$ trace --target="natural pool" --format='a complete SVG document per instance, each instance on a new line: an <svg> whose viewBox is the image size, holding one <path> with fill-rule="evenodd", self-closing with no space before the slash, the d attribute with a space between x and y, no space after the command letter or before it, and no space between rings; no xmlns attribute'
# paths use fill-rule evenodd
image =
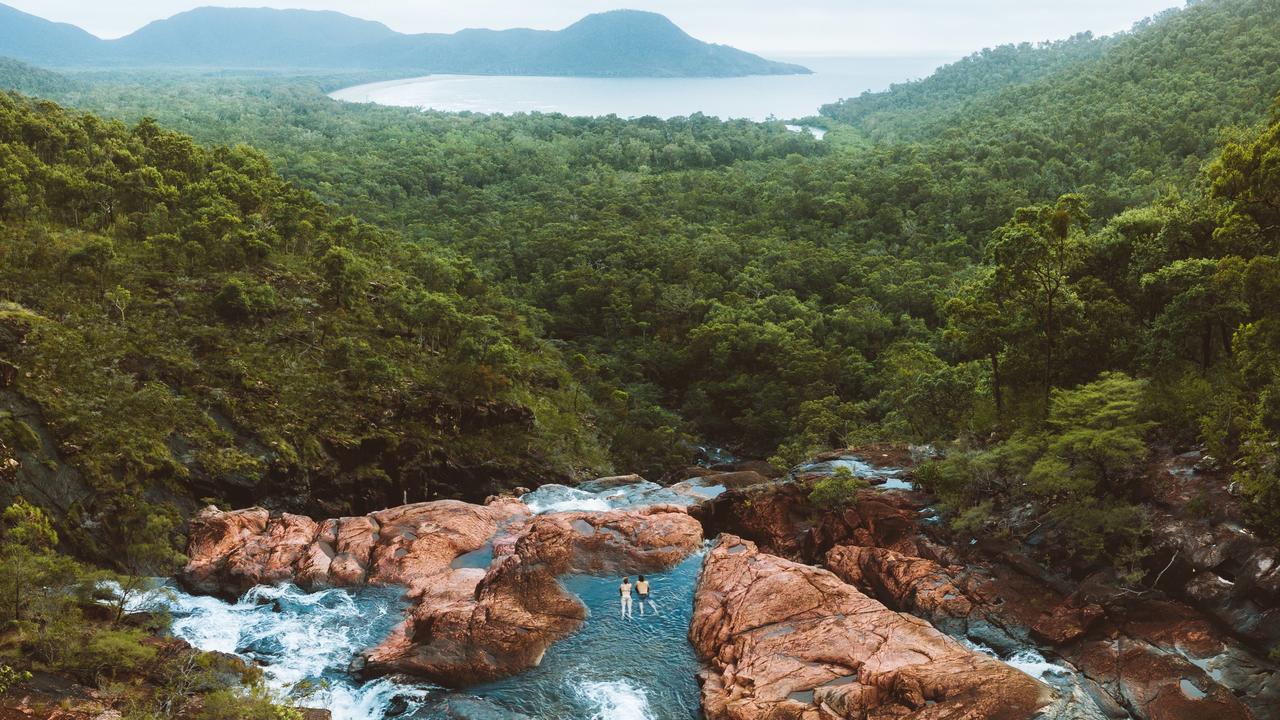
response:
<svg viewBox="0 0 1280 720"><path fill-rule="evenodd" d="M456 692L410 678L394 677L362 682L346 671L358 651L377 644L400 621L405 605L397 588L334 589L309 594L292 585L255 587L234 603L203 596L193 596L168 586L135 604L135 609L164 609L174 617L173 633L201 649L235 654L262 666L272 687L304 706L328 708L336 720L400 719L437 720L451 717L441 703L483 700L482 712L467 717L532 718L543 720L695 720L702 717L696 675L700 667L687 635L702 553L695 554L667 572L648 574L659 615L635 606L631 620L619 617L618 577L567 576L560 581L587 604L590 618L578 633L552 646L538 668L505 680ZM457 559L455 567L486 566L493 550L487 547ZM555 503L601 503L600 498L545 497ZM615 502L625 502L616 491L609 493Z"/></svg>

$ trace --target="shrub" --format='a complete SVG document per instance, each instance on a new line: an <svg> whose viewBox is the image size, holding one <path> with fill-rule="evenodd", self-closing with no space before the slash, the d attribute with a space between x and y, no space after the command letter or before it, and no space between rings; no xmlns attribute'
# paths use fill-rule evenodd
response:
<svg viewBox="0 0 1280 720"><path fill-rule="evenodd" d="M213 305L218 314L230 320L246 320L268 316L277 310L279 302L275 290L268 284L242 280L238 278L230 278L214 297Z"/></svg>
<svg viewBox="0 0 1280 720"><path fill-rule="evenodd" d="M11 686L17 683L25 681L31 678L30 672L16 670L7 665L0 664L0 695L6 693Z"/></svg>
<svg viewBox="0 0 1280 720"><path fill-rule="evenodd" d="M848 468L841 467L832 475L821 479L816 482L809 496L810 501L816 506L826 509L835 509L847 506L854 502L859 491L867 487L867 483L860 478L855 477Z"/></svg>

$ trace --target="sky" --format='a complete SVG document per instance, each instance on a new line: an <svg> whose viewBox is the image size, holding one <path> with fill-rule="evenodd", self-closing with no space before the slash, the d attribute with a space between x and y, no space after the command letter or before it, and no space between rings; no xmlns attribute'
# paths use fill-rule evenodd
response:
<svg viewBox="0 0 1280 720"><path fill-rule="evenodd" d="M128 34L149 22L203 5L291 8L338 11L383 23L400 32L452 32L466 27L559 29L590 13L625 7L663 13L697 38L776 56L829 55L959 55L1002 43L1059 39L1087 29L1101 35L1127 29L1136 21L1168 8L1183 4L1180 0L786 0L488 0L183 0L0 0L21 10L52 20L73 23L100 37L113 38Z"/></svg>

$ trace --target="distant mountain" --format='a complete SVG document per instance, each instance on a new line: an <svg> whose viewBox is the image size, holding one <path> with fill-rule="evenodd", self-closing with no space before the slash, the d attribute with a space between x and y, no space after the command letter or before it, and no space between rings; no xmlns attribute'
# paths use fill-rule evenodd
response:
<svg viewBox="0 0 1280 720"><path fill-rule="evenodd" d="M73 64L82 62L103 47L103 41L73 25L51 22L0 3L0 55L38 64Z"/></svg>
<svg viewBox="0 0 1280 720"><path fill-rule="evenodd" d="M809 73L805 67L772 61L726 46L705 43L688 35L664 16L646 12L622 10L592 15L560 31L468 29L454 34L400 34L379 23L362 20L334 12L205 7L153 23L119 40L102 40L71 25L56 24L0 4L0 54L53 67L203 67L227 69L311 69L403 72L628 77L674 77Z"/></svg>
<svg viewBox="0 0 1280 720"><path fill-rule="evenodd" d="M132 34L109 44L116 61L154 65L179 65L233 67L276 67L320 62L331 49L391 40L399 35L383 24L354 18L337 12L205 7L178 14L168 19L153 22Z"/></svg>

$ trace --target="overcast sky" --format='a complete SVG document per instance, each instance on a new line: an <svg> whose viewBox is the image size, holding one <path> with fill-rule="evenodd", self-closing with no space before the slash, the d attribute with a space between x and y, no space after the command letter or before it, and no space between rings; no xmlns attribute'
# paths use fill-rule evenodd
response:
<svg viewBox="0 0 1280 720"><path fill-rule="evenodd" d="M101 37L121 37L152 21L203 5L243 6L334 10L384 23L401 32L449 32L468 27L558 29L591 12L627 7L662 12L697 38L766 54L903 55L959 54L1011 41L1058 39L1087 29L1102 34L1126 29L1136 21L1167 8L1183 4L1181 0L785 0L487 0L169 0L0 0L27 12L53 20L73 23Z"/></svg>

